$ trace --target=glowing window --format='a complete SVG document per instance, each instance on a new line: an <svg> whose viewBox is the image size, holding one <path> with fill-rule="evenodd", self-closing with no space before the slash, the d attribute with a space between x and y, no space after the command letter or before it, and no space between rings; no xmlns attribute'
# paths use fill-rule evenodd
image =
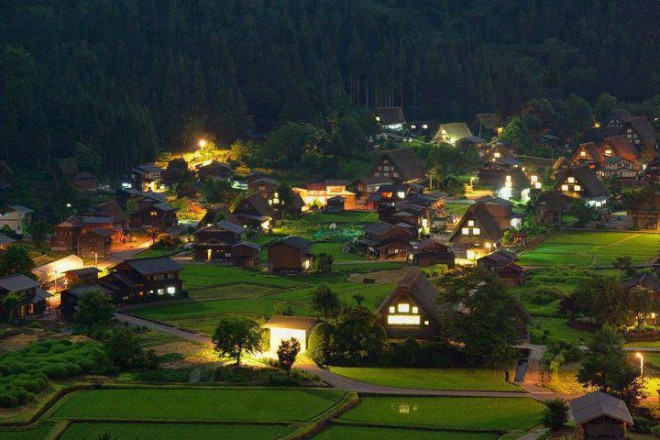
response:
<svg viewBox="0 0 660 440"><path fill-rule="evenodd" d="M610 155L612 154L612 150L610 149L606 149L605 152L606 155Z"/></svg>
<svg viewBox="0 0 660 440"><path fill-rule="evenodd" d="M414 306L412 309L412 313L415 314L419 313L419 310L417 306Z"/></svg>
<svg viewBox="0 0 660 440"><path fill-rule="evenodd" d="M389 313L395 313L395 308L394 306L390 306L389 309Z"/></svg>
<svg viewBox="0 0 660 440"><path fill-rule="evenodd" d="M581 151L580 154L581 157L585 157L586 156L586 152L585 151Z"/></svg>
<svg viewBox="0 0 660 440"><path fill-rule="evenodd" d="M562 191L568 191L568 186L569 185L565 184L561 186Z"/></svg>
<svg viewBox="0 0 660 440"><path fill-rule="evenodd" d="M429 321L427 320L425 320L424 323L425 326L428 326L429 325Z"/></svg>
<svg viewBox="0 0 660 440"><path fill-rule="evenodd" d="M406 303L401 303L397 305L398 312L403 313L409 313L410 311L410 305Z"/></svg>
<svg viewBox="0 0 660 440"><path fill-rule="evenodd" d="M469 220L468 222L468 226L473 227L474 225L474 220Z"/></svg>
<svg viewBox="0 0 660 440"><path fill-rule="evenodd" d="M388 324L393 325L419 325L421 321L420 316L416 315L388 315Z"/></svg>
<svg viewBox="0 0 660 440"><path fill-rule="evenodd" d="M568 177L568 183L573 183L575 182L575 178L573 177Z"/></svg>
<svg viewBox="0 0 660 440"><path fill-rule="evenodd" d="M480 228L473 228L473 234L476 235L480 235Z"/></svg>
<svg viewBox="0 0 660 440"><path fill-rule="evenodd" d="M505 179L507 183L508 182L511 182L511 177L510 175L506 175Z"/></svg>
<svg viewBox="0 0 660 440"><path fill-rule="evenodd" d="M494 155L495 158L500 158L501 154L499 152L495 152Z"/></svg>
<svg viewBox="0 0 660 440"><path fill-rule="evenodd" d="M470 229L468 228L462 228L462 235L469 235L470 231Z"/></svg>
<svg viewBox="0 0 660 440"><path fill-rule="evenodd" d="M581 186L579 185L574 185L574 191L578 192L581 191Z"/></svg>
<svg viewBox="0 0 660 440"><path fill-rule="evenodd" d="M174 295L176 292L176 288L172 286L168 287L167 288L167 293L171 295Z"/></svg>

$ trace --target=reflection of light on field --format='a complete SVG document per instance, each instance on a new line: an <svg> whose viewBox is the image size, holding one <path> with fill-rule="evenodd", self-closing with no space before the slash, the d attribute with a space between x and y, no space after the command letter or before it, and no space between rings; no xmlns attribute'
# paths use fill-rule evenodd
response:
<svg viewBox="0 0 660 440"><path fill-rule="evenodd" d="M418 409L417 405L411 405L407 403L401 403L399 404L393 404L392 403L391 408L394 412L398 412L400 414L409 414L410 412L414 412Z"/></svg>

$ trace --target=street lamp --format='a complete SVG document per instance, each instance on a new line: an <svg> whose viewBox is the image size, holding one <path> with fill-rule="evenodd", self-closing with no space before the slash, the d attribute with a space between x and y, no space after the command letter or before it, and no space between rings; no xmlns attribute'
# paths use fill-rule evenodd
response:
<svg viewBox="0 0 660 440"><path fill-rule="evenodd" d="M644 357L642 353L638 352L635 354L636 358L640 359L640 376L643 376L644 368Z"/></svg>
<svg viewBox="0 0 660 440"><path fill-rule="evenodd" d="M198 143L199 147L202 148L206 147L207 143L208 142L204 139L200 139Z"/></svg>
<svg viewBox="0 0 660 440"><path fill-rule="evenodd" d="M95 267L99 266L98 265L98 256L97 252L93 252L95 257Z"/></svg>

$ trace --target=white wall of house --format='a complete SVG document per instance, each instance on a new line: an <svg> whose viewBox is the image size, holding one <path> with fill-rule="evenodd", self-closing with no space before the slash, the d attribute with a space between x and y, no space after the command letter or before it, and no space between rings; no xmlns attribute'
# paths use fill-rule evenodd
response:
<svg viewBox="0 0 660 440"><path fill-rule="evenodd" d="M280 345L282 340L287 340L293 338L297 339L300 343L301 348L300 353L304 353L306 350L307 335L305 330L293 329L275 328L270 329L270 352L276 353Z"/></svg>

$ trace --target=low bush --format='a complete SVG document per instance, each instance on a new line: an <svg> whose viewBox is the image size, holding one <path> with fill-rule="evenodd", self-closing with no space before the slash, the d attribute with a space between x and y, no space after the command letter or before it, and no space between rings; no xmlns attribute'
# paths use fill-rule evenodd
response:
<svg viewBox="0 0 660 440"><path fill-rule="evenodd" d="M529 292L528 297L529 301L533 304L540 305L545 305L549 304L555 300L562 296L561 293L555 290L543 287L539 287Z"/></svg>
<svg viewBox="0 0 660 440"><path fill-rule="evenodd" d="M562 428L568 422L568 405L561 399L551 399L545 402L546 408L543 418L543 424L548 428L555 430Z"/></svg>
<svg viewBox="0 0 660 440"><path fill-rule="evenodd" d="M648 419L641 417L635 416L637 417L633 417L634 427L633 425L630 429L635 432L647 434L647 433L651 433L651 425Z"/></svg>

